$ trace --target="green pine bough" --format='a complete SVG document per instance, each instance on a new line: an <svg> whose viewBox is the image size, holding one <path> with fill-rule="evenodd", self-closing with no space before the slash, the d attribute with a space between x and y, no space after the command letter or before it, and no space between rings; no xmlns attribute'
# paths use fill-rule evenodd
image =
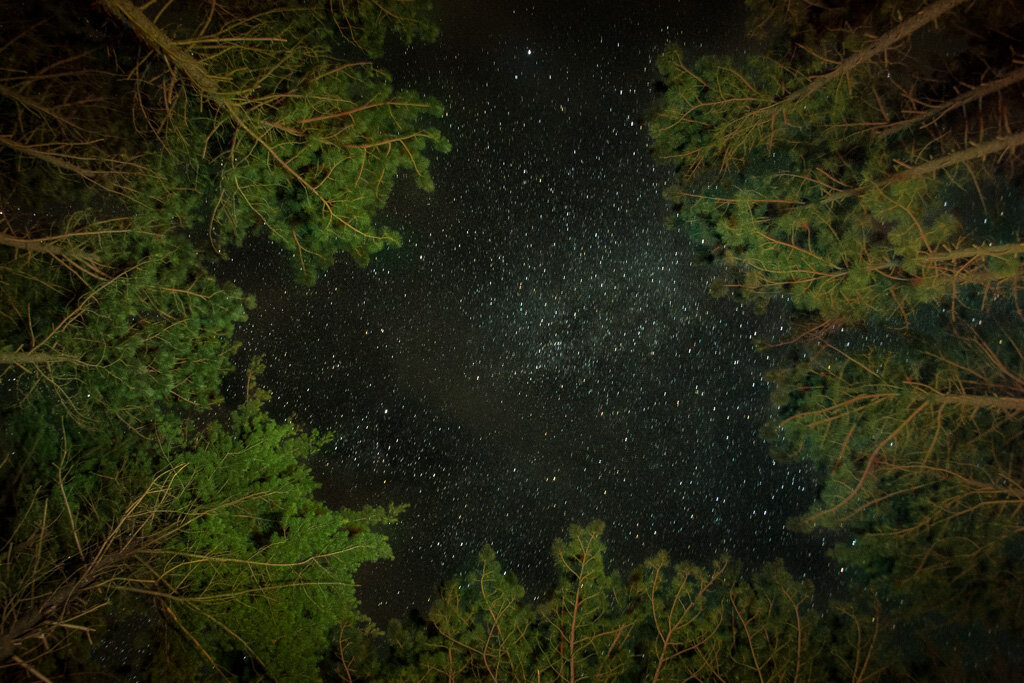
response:
<svg viewBox="0 0 1024 683"><path fill-rule="evenodd" d="M38 16L39 7L18 6L9 15L11 61L0 70L0 301L4 312L0 319L0 462L6 515L0 533L0 671L12 677L116 676L189 679L246 675L281 680L314 680L344 624L361 624L353 577L359 566L391 555L380 528L395 519L400 507L330 510L314 499L315 483L305 462L328 438L270 419L263 409L269 397L256 386L257 361L248 369L244 402L225 408L220 386L233 366L233 330L253 301L235 286L212 277L208 266L223 250L261 233L296 253L299 275L310 282L341 253L364 264L372 253L400 238L374 221L400 172L431 188L428 153L448 144L422 121L441 112L437 103L392 87L389 75L373 65L388 33L406 41L434 36L423 2L373 0L313 8L304 3L277 2L247 14L243 3L215 3L199 14L113 2L67 6L63 22Z"/></svg>
<svg viewBox="0 0 1024 683"><path fill-rule="evenodd" d="M769 50L740 59L704 55L689 64L678 47L663 53L658 63L668 88L651 124L655 153L678 169L678 182L666 195L679 208L675 223L688 229L717 260L742 266L743 278L734 285L750 297L788 296L797 307L837 321L856 323L867 319L908 318L921 303L950 302L977 290L990 297L1013 296L1021 286L1023 244L1016 233L1003 243L973 236L983 221L949 210L950 197L967 183L987 200L986 178L1018 160L1024 141L1024 109L1020 89L1020 68L1009 58L1012 48L993 39L982 48L960 38L977 15L962 3L952 0L928 3L913 13L908 7L889 16L855 17L878 32L825 26L817 44L777 42ZM957 46L964 56L936 63L934 54L919 46L933 41ZM979 24L994 34L1002 28L986 19ZM777 33L800 30L784 23Z"/></svg>
<svg viewBox="0 0 1024 683"><path fill-rule="evenodd" d="M1022 491L1020 435L1024 429L1024 315L1019 304L1024 252L1019 222L1021 152L1024 147L1024 75L1017 60L1024 28L1019 1L1005 0L980 7L953 1L871 3L845 7L750 0L752 53L741 58L706 55L691 59L683 49L672 46L658 60L667 87L650 125L655 153L677 170L677 182L665 192L674 209L671 225L688 230L699 250L724 267L715 293L734 291L759 305L780 297L790 303L797 332L778 344L781 362L771 373L779 415L763 429L777 457L811 466L819 479L818 501L792 527L834 539L830 555L843 566L849 583L877 597L893 627L908 638L898 649L912 660L923 648L937 655L906 675L998 678L1020 664L1021 603L1013 597L1024 593L1020 516ZM969 639L976 632L988 633L983 642Z"/></svg>
<svg viewBox="0 0 1024 683"><path fill-rule="evenodd" d="M337 22L345 6L311 25L313 40L301 31L306 25L287 7L272 9L251 19L228 22L216 34L175 37L163 29L130 0L104 0L99 4L112 16L122 21L140 41L162 58L169 87L184 88L209 107L213 125L203 151L217 171L217 196L211 221L222 224L228 243L241 241L252 228L265 228L272 239L298 256L300 270L310 279L332 262L335 254L344 251L363 264L373 252L401 242L397 232L373 225L372 216L385 204L399 169L412 171L420 188L431 189L428 150L448 151L448 144L435 129L421 127L423 115L440 116L441 105L408 92L394 92L389 77L357 49L351 62L338 61L327 41L320 42L327 21ZM416 35L416 18L393 15L407 35ZM149 116L174 120L182 114L171 110L149 112Z"/></svg>
<svg viewBox="0 0 1024 683"><path fill-rule="evenodd" d="M796 580L777 562L752 573L743 573L735 563L723 557L709 568L689 563L672 563L663 551L626 576L606 569L602 522L593 522L585 527L575 526L552 546L556 580L546 599L528 599L514 575L503 569L490 547L481 551L476 569L449 582L431 604L423 630L394 622L387 636L387 659L348 659L343 673L354 679L414 681L473 680L529 681L637 680L650 681L707 680L876 680L899 673L899 663L892 657L881 613L869 597L815 606L811 582Z"/></svg>

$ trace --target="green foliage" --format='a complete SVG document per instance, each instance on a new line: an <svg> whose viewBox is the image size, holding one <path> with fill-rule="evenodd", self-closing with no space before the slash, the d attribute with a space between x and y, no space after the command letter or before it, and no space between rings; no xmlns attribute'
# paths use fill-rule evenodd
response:
<svg viewBox="0 0 1024 683"><path fill-rule="evenodd" d="M649 616L649 622L641 625L638 633L641 643L646 676L656 680L663 677L672 680L711 676L712 665L704 656L703 647L711 648L725 616L725 610L715 590L716 584L726 569L725 562L718 562L710 573L701 567L686 564L672 565L667 554L663 551L646 561L631 577L631 590Z"/></svg>
<svg viewBox="0 0 1024 683"><path fill-rule="evenodd" d="M805 605L812 595L812 587L806 582L796 582L778 562L768 566L748 583L744 582L730 590L727 597L734 623L728 649L723 645L721 654L723 678L727 680L753 679L755 674L758 680L797 680L804 676L809 680L818 680L822 677L821 661L827 654L843 656L848 653L830 652L819 628L819 616ZM737 648L730 647L737 639L741 642Z"/></svg>
<svg viewBox="0 0 1024 683"><path fill-rule="evenodd" d="M75 422L94 423L112 418L133 429L153 419L153 414L175 400L201 410L217 402L218 382L228 368L234 324L244 319L245 298L235 286L218 284L202 267L194 249L181 235L160 227L140 225L129 219L69 223L51 235L26 238L46 247L44 253L15 248L6 250L9 266L0 276L7 313L0 321L0 361L21 371L15 381L21 400L59 401Z"/></svg>
<svg viewBox="0 0 1024 683"><path fill-rule="evenodd" d="M825 680L840 675L875 681L887 670L878 660L878 652L889 654L879 629L878 613L852 604L834 604L821 611L812 605L813 585L792 578L778 562L748 577L722 559L710 570L689 564L672 565L664 552L649 559L624 582L618 575L604 571L603 523L595 522L585 527L572 526L566 539L554 542L553 554L557 575L550 597L535 606L512 577L502 571L489 547L480 552L479 568L448 583L432 604L425 629L394 623L389 634L392 669L374 672L374 680L587 680Z"/></svg>
<svg viewBox="0 0 1024 683"><path fill-rule="evenodd" d="M999 658L1019 666L1020 612L1021 575L1020 474L1024 327L1018 303L1024 245L1003 214L1015 201L1024 119L1023 72L1012 58L1022 47L1020 2L1001 0L980 8L953 1L822 4L749 0L750 31L756 48L743 57L704 56L691 61L680 48L669 48L658 63L668 89L652 120L653 150L677 170L677 183L666 192L677 212L670 225L687 230L710 258L726 266L715 292L737 291L760 304L781 296L797 309L802 330L792 338L790 361L773 372L780 416L765 428L779 457L811 462L820 475L819 502L797 524L801 529L825 528L840 538L832 554L852 581L877 593L906 637L886 659L929 662L906 670L912 677L999 677ZM865 676L870 668L847 659L814 672L823 679ZM867 630L857 619L852 627L833 631L861 642ZM959 646L976 632L991 633L993 639ZM800 646L813 670L816 650ZM739 667L758 666L753 652Z"/></svg>
<svg viewBox="0 0 1024 683"><path fill-rule="evenodd" d="M369 55L376 57L382 53L385 40L389 35L394 35L406 45L416 40L433 41L438 37L438 29L430 17L431 5L427 2L408 2L404 0L377 0L373 2L343 3L335 13L335 20L346 38Z"/></svg>
<svg viewBox="0 0 1024 683"><path fill-rule="evenodd" d="M448 146L436 131L420 126L420 116L440 114L439 104L391 87L390 77L366 59L379 53L388 34L405 41L433 35L424 4L384 0L335 4L223 2L198 15L173 4L152 15L124 0L105 1L52 13L45 7L17 6L6 19L17 31L10 62L0 69L0 360L0 466L4 479L0 533L0 669L7 675L203 679L216 676L314 680L335 639L365 623L355 599L353 574L362 564L391 555L380 527L396 518L399 509L331 510L315 499L316 483L303 461L328 438L271 420L262 410L268 396L255 385L260 362L250 368L245 402L233 411L221 407L220 385L231 364L233 330L253 302L230 283L216 281L207 267L222 250L261 230L298 253L310 280L342 250L360 261L398 236L373 220L403 168L429 190L427 150ZM104 23L102 10L119 19Z"/></svg>
<svg viewBox="0 0 1024 683"><path fill-rule="evenodd" d="M226 164L217 181L225 194L215 218L231 230L225 235L240 241L252 228L265 228L273 241L298 254L303 270L309 268L308 278L331 263L336 252L349 253L359 264L366 264L370 255L389 245L400 245L400 235L387 227L374 225L373 218L389 197L397 173L404 169L414 174L417 184L426 191L432 189L427 152L431 149L447 150L447 144L436 130L420 128L422 116L441 116L441 105L407 92L393 92L389 76L371 65L351 65L344 69L330 62L303 70L311 77L273 108L261 113L275 124L261 133L259 138L234 138L231 143L232 163ZM302 176L302 183L282 172L281 165L267 159L268 152L284 160Z"/></svg>
<svg viewBox="0 0 1024 683"><path fill-rule="evenodd" d="M202 17L188 17L165 28L126 0L106 0L103 4L112 15L123 17L141 39L156 32L155 45L167 65L152 76L176 91L175 99L146 102L142 116L160 121L165 145L186 168L201 159L195 178L184 181L204 189L211 236L221 248L238 244L253 232L262 233L296 255L301 278L311 283L341 252L365 265L372 254L402 241L396 230L375 223L374 216L385 204L400 170L412 174L419 188L431 190L428 152L449 150L448 144L436 129L423 126L424 118L441 116L441 104L408 91L395 91L390 75L367 59L377 54L390 31L405 40L434 34L423 3L366 1L314 7L284 3L251 15L211 14L213 27ZM210 32L188 55L177 48L180 40Z"/></svg>
<svg viewBox="0 0 1024 683"><path fill-rule="evenodd" d="M46 667L69 666L56 649L81 626L97 626L95 611L113 597L117 606L126 604L119 594L146 596L154 613L171 619L185 637L180 646L197 647L214 667L224 669L241 653L249 657L255 672L281 679L313 679L339 619L356 615L353 574L362 563L391 556L385 540L375 529L394 519L394 512L371 507L360 511L332 511L311 498L316 486L303 460L326 440L322 436L298 433L291 425L276 423L261 412L259 395L232 414L229 426L215 423L195 433L166 424L160 445L136 439L127 446L99 441L105 434L93 436L94 450L75 460L66 441L56 444L64 454L57 464L58 477L47 487L36 486L7 542L7 550L30 544L36 553L17 554L3 567L5 615L0 646L4 659L19 651L25 658L42 650ZM136 460L107 476L98 476L122 450ZM41 450L48 436L41 433L34 443ZM55 642L35 641L50 634ZM61 617L43 616L55 610Z"/></svg>
<svg viewBox="0 0 1024 683"><path fill-rule="evenodd" d="M472 679L523 680L529 676L537 639L534 609L522 604L524 591L513 576L502 570L491 548L486 547L479 553L479 568L446 584L430 607L428 619L437 636L427 641L418 641L410 634L401 640L397 639L398 629L391 632L394 642L415 642L415 651L406 644L399 652L400 658L416 663L404 669L400 675L412 679L425 675L427 679Z"/></svg>
<svg viewBox="0 0 1024 683"><path fill-rule="evenodd" d="M310 3L299 0L229 0L230 14L252 17L269 10L285 13L300 10L297 16L288 21L296 36L310 36L315 43L330 43L342 38L346 45L373 58L382 57L387 40L395 40L406 45L416 41L433 42L438 36L439 30L432 17L432 6L430 2L418 0L361 0L333 3ZM311 4L318 5L315 12L309 12Z"/></svg>
<svg viewBox="0 0 1024 683"><path fill-rule="evenodd" d="M297 433L294 427L273 422L262 413L258 402L249 402L233 415L229 429L214 423L193 451L177 456L190 480L179 501L186 509L203 511L187 529L170 542L168 549L180 559L163 576L164 585L183 596L179 601L168 597L169 608L181 603L179 618L209 651L220 650L220 656L236 651L248 654L260 672L279 680L307 680L314 678L339 620L357 614L353 574L362 563L391 557L385 538L375 530L395 519L395 514L376 507L355 511L329 509L311 497L317 487L303 461L326 441L325 437Z"/></svg>
<svg viewBox="0 0 1024 683"><path fill-rule="evenodd" d="M586 527L571 526L567 539L554 542L553 550L557 576L553 597L539 608L539 615L548 645L541 657L542 670L548 670L560 679L628 677L633 663L628 647L634 623L627 613L627 595L618 576L605 573L603 557L605 548L601 539L604 523L594 522Z"/></svg>
<svg viewBox="0 0 1024 683"><path fill-rule="evenodd" d="M891 9L852 20L840 10L756 3L754 26L769 37L769 51L739 59L707 55L687 65L682 49L671 47L657 61L668 89L652 121L653 148L660 158L676 166L679 182L666 193L680 211L674 223L686 228L719 261L743 265L743 292L754 299L783 295L799 308L830 318L859 323L869 318L909 317L919 304L952 300L971 290L1015 292L1021 280L1019 241L996 245L971 239L970 227L948 204L957 182L975 182L985 170L981 148L965 149L937 124L962 115L964 128L983 136L995 113L983 107L973 114L944 103L994 93L985 87L957 96L959 84L976 82L974 45L958 40L966 16L953 12L924 32L921 42L938 41L958 52L940 56L926 49L907 49L898 60L878 47L887 37L869 38L867 26L904 28L913 14ZM1005 59L1003 42L994 39L986 49L994 59ZM994 143L990 154L1010 154L1020 142ZM1015 99L1012 117L1024 121L1024 105ZM900 41L916 46L912 29ZM802 24L813 14L817 30ZM931 79L923 86L919 73L928 73Z"/></svg>
<svg viewBox="0 0 1024 683"><path fill-rule="evenodd" d="M904 348L825 352L777 374L777 401L783 406L776 446L780 454L815 462L823 481L819 501L801 523L805 527L820 526L855 534L854 541L835 547L835 558L924 631L952 623L1021 633L1021 606L1016 598L1024 581L1024 555L1020 553L1021 460L1020 435L1024 395L1021 320L986 319L989 329L981 332L962 324L933 341L918 339Z"/></svg>

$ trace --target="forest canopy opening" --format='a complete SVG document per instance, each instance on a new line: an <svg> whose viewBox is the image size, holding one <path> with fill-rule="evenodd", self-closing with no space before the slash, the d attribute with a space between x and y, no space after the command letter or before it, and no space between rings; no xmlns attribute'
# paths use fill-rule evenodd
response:
<svg viewBox="0 0 1024 683"><path fill-rule="evenodd" d="M239 249L276 249L302 288L320 284L330 269L359 269L415 238L415 217L400 229L389 226L402 178L431 193L441 157L492 114L445 110L442 101L397 84L382 62L421 42L445 39L437 19L460 11L439 1L439 10L418 0L6 3L0 41L0 670L14 681L119 676L147 680L1004 680L1024 665L1024 6L1019 0L902 0L870 3L747 0L745 51L707 48L699 39L670 45L660 52L654 110L632 112L622 128L642 128L651 153L671 176L669 229L684 234L725 307L782 311L770 335L753 332L745 340L764 356L771 416L713 405L714 418L749 432L780 466L810 482L785 538L801 537L837 574L817 584L788 557L708 558L709 543L687 556L651 553L635 569L615 560L611 537L621 546L621 519L565 525L548 558L553 582L540 591L508 569L496 539L438 589L423 612L389 624L374 624L359 604L355 574L393 556L386 532L400 536L406 509L399 494L371 505L333 505L310 465L347 437L311 427L302 413L285 419L261 381L276 359L239 351L237 334L257 302L237 284L214 275ZM387 357L402 382L430 385L421 410L434 403L458 423L456 440L487 442L489 432L514 434L517 449L550 453L565 445L568 477L526 458L509 466L555 491L615 469L603 497L632 475L586 451L599 442L661 473L683 454L631 452L630 438L647 422L667 427L674 419L660 405L632 414L593 378L617 356L670 358L629 376L668 395L679 382L693 403L706 395L679 356L717 342L720 329L657 292L662 306L645 311L634 279L608 282L607 299L571 301L576 294L543 254L569 236L487 226L437 237L435 248L456 252L478 237L465 267L512 271L503 252L485 265L483 251L513 242L527 273L517 285L524 298L548 278L556 291L528 327L558 330L558 340L517 347L515 333L493 338L454 315L430 322L510 365L525 355L537 384L508 382L501 393L478 388L488 367L468 354L444 361L457 380L436 383L416 355ZM550 82L561 67L538 42L517 50L507 96L537 105L537 124L584 126L608 92L581 103L552 89L514 90L523 81ZM511 187L528 187L529 203L547 207L558 186L548 173L502 164L500 192L488 185L492 170L466 165L490 204L514 203ZM626 190L591 195L593 187L562 177L581 206L603 207L579 221L599 243L604 233L589 225L629 212ZM568 438L510 403L553 414L594 409L593 433ZM683 524L717 533L727 503L647 502L677 506ZM702 340L670 338L681 347L669 356L654 329L691 316L705 327ZM692 439L693 455L724 471L738 462L723 441ZM630 346L614 334L604 310L626 301ZM484 150L529 146L500 122ZM375 291L429 309L434 291ZM509 26L527 36L535 8L525 8ZM557 413L566 383L579 402ZM389 446L374 451L386 481Z"/></svg>

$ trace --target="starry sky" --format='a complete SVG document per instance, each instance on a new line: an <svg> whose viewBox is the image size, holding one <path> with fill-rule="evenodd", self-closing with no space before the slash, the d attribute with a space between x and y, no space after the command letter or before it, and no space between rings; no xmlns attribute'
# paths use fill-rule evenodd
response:
<svg viewBox="0 0 1024 683"><path fill-rule="evenodd" d="M432 162L436 191L426 195L402 179L381 222L403 231L405 246L381 255L366 269L339 262L311 289L295 284L286 256L263 244L236 256L234 280L258 297L259 306L237 333L245 356L266 353L268 369L262 381L273 393L272 414L336 433L336 442L313 461L324 500L334 507L408 502L400 523L387 530L397 559L363 567L357 576L364 611L379 621L423 609L440 583L472 565L481 546L488 542L536 598L551 578L550 544L572 524L604 519L611 566L626 570L663 547L677 560L707 561L726 552L752 563L783 556L798 573L821 571L821 541L786 532L785 520L807 506L815 493L805 473L772 459L758 431L771 409L763 374L772 360L752 344L784 334L785 312L772 308L760 315L734 301L705 294L715 269L694 255L685 235L666 229L663 191L672 174L650 156L645 120L658 96L654 56L672 40L693 54L742 50L742 3L695 0L619 2L514 2L510 0L434 0L442 33L437 43L393 52L386 64L398 84L442 100L448 111L439 124L454 150Z"/></svg>

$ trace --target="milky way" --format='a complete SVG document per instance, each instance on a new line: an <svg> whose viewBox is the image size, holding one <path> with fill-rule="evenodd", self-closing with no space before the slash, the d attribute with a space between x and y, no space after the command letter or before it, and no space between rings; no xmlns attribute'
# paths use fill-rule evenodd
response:
<svg viewBox="0 0 1024 683"><path fill-rule="evenodd" d="M405 246L377 257L365 271L342 262L310 290L294 284L284 256L262 246L235 256L236 279L259 298L259 306L238 333L244 354L266 353L273 414L336 433L336 443L313 462L330 505L410 503L399 524L387 530L397 559L363 568L358 575L365 612L379 619L423 607L432 591L455 572L467 568L485 542L537 595L550 575L549 544L571 524L603 518L614 564L625 569L663 547L677 559L705 561L725 551L751 562L784 556L801 572L813 566L822 542L785 532L784 521L807 505L814 492L799 471L773 461L757 430L770 413L768 384L761 377L771 361L753 343L778 337L785 324L780 310L763 313L705 293L714 271L693 254L685 235L664 228L667 207L661 196L672 170L653 164L644 122L656 98L655 54L673 39L695 54L725 47L742 32L742 17L731 3L718 3L710 16L705 2L634 3L630 17L621 14L624 3L507 3L463 0L439 3L441 40L391 57L388 66L399 84L441 99L448 111L440 123L454 150L433 163L436 191L426 196L405 179L381 221L404 232Z"/></svg>

